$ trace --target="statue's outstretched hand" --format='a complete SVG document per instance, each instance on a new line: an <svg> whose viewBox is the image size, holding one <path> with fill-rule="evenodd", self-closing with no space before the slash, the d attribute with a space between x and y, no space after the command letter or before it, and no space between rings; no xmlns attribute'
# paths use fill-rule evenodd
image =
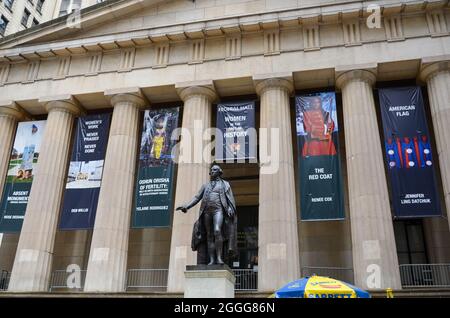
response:
<svg viewBox="0 0 450 318"><path fill-rule="evenodd" d="M189 210L185 207L187 206L180 206L176 208L176 212L177 211L181 210L184 214L185 213Z"/></svg>

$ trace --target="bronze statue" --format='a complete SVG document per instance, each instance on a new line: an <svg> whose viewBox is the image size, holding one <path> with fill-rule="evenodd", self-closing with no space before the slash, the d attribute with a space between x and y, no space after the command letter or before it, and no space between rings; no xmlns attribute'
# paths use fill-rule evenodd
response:
<svg viewBox="0 0 450 318"><path fill-rule="evenodd" d="M191 208L201 201L199 218L194 225L191 246L193 251L197 251L197 263L212 265L216 264L221 265L236 253L237 249L237 220L235 200L229 183L221 178L223 172L219 165L214 164L211 168L210 173L211 178L210 182L203 185L197 195L187 204L180 206L175 210L180 210L185 213Z"/></svg>

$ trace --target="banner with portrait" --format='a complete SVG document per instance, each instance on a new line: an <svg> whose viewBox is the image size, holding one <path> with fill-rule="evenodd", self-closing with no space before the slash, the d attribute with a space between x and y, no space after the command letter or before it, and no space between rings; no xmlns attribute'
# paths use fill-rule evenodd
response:
<svg viewBox="0 0 450 318"><path fill-rule="evenodd" d="M427 125L422 94L420 87L412 87L386 88L379 90L379 95L383 126L386 162L391 190L394 214L395 218L409 218L433 216L441 216L439 197L436 185L436 179L429 131Z"/></svg>
<svg viewBox="0 0 450 318"><path fill-rule="evenodd" d="M217 105L217 128L222 134L222 138L217 138L216 145L216 161L230 161L239 160L256 159L256 147L255 112L255 101L247 102L221 103Z"/></svg>
<svg viewBox="0 0 450 318"><path fill-rule="evenodd" d="M334 92L296 96L296 124L298 151L298 162L301 209L301 219L306 221L333 220L344 219L343 195L341 189L341 178L338 133L338 122L336 104L336 97Z"/></svg>
<svg viewBox="0 0 450 318"><path fill-rule="evenodd" d="M0 208L0 232L20 232L25 214L33 179L33 172L36 167L40 152L41 141L46 125L46 121L30 121L26 122L19 122L17 128L14 142L10 157L6 181L3 192Z"/></svg>
<svg viewBox="0 0 450 318"><path fill-rule="evenodd" d="M176 141L171 140L172 133L178 127L179 111L179 107L169 108L145 111L142 135L140 147L138 169L138 175L135 187L135 197L132 221L132 228L161 227L166 227L170 226L171 216L171 212L173 208L173 189L174 159L171 153Z"/></svg>
<svg viewBox="0 0 450 318"><path fill-rule="evenodd" d="M104 163L108 141L111 116L110 112L105 114L91 115L78 118L77 122L76 131L72 152L63 199L62 209L59 228L65 230L92 229L94 224L102 178Z"/></svg>

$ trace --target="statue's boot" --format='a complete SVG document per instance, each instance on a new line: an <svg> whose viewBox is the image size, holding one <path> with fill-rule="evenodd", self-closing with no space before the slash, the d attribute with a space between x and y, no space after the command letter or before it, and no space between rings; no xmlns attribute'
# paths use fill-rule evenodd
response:
<svg viewBox="0 0 450 318"><path fill-rule="evenodd" d="M209 261L208 265L214 265L215 263L215 245L213 241L212 243L208 243L208 249Z"/></svg>
<svg viewBox="0 0 450 318"><path fill-rule="evenodd" d="M217 257L217 264L222 265L224 264L224 262L222 258L223 248L223 241L221 238L219 239L216 238L215 243L215 249Z"/></svg>

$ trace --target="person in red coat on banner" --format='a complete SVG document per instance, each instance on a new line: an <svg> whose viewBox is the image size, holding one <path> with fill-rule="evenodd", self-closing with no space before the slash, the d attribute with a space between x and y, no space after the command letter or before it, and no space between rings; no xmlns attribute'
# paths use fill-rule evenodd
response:
<svg viewBox="0 0 450 318"><path fill-rule="evenodd" d="M305 132L307 133L305 142L302 151L302 157L328 155L335 155L337 154L335 146L332 138L332 134L335 128L335 124L331 117L331 113L322 109L322 101L320 97L312 97L310 103L310 109L303 111L303 123Z"/></svg>

